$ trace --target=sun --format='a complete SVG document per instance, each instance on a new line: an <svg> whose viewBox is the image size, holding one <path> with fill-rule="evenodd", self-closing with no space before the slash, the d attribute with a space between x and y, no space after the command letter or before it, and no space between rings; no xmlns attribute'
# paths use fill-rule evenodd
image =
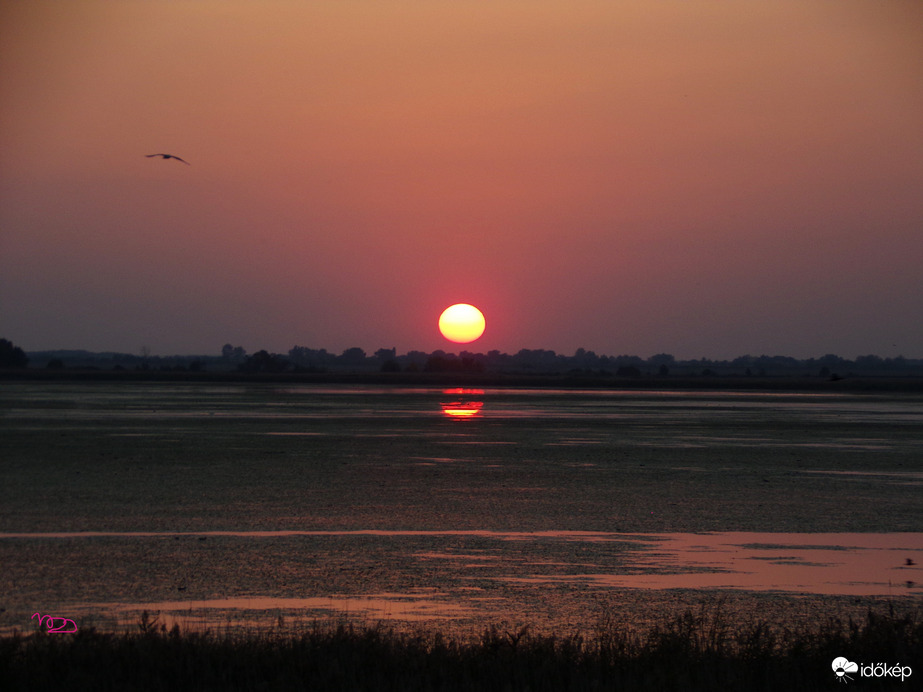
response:
<svg viewBox="0 0 923 692"><path fill-rule="evenodd" d="M484 316L478 308L468 304L460 303L446 308L441 315L438 322L439 330L446 339L458 343L468 343L476 340L484 333L486 324Z"/></svg>

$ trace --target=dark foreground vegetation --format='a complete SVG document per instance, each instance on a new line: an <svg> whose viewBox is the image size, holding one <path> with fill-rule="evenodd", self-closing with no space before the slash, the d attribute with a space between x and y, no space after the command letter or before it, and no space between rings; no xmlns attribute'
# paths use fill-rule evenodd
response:
<svg viewBox="0 0 923 692"><path fill-rule="evenodd" d="M522 690L563 692L573 690L835 690L838 679L830 663L839 656L861 664L882 663L907 666L913 671L907 679L850 677L864 689L918 689L923 670L923 622L918 611L901 615L869 613L864 622L830 620L814 627L790 628L760 622L737 626L726 620L720 608L688 613L643 634L630 634L603 619L592 636L531 636L527 629L512 631L489 627L478 640L466 643L446 639L435 633L400 633L379 625L365 628L315 626L301 633L223 634L169 631L152 624L146 613L137 633L109 634L86 629L72 635L40 633L0 638L0 686L8 690L391 690Z"/></svg>

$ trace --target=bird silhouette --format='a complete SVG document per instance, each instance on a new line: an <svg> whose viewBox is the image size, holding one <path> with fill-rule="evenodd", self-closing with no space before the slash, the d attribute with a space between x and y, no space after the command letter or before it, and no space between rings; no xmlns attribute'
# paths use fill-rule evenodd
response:
<svg viewBox="0 0 923 692"><path fill-rule="evenodd" d="M187 165L192 165L183 159L179 157L174 155L161 153L156 153L158 154L144 155L149 158L154 157L161 157L165 160L170 159L175 159Z"/></svg>

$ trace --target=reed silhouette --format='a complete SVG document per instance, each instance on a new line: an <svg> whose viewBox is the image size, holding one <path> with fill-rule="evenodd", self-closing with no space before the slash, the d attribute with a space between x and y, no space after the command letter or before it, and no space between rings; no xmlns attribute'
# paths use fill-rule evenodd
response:
<svg viewBox="0 0 923 692"><path fill-rule="evenodd" d="M732 623L719 605L682 615L642 633L626 632L603 615L594 633L533 636L526 627L511 631L498 626L488 627L476 641L449 640L438 632L398 633L379 624L361 628L342 624L326 627L315 624L300 632L273 631L245 633L181 632L177 626L168 631L146 612L134 632L114 634L85 629L70 637L51 636L42 632L26 636L16 634L0 639L0 677L6 680L6 689L35 691L67 689L222 690L532 690L536 692L626 689L688 690L830 690L835 680L830 661L845 654L852 659L916 663L923 648L923 621L920 610L899 614L869 612L864 622L831 620L808 627L794 628L758 621L747 624Z"/></svg>

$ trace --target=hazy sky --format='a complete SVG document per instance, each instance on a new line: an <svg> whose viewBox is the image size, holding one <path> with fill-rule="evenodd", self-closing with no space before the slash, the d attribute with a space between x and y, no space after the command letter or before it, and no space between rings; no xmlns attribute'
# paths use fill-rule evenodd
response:
<svg viewBox="0 0 923 692"><path fill-rule="evenodd" d="M916 0L729 0L389 1L227 0L0 1L0 335L27 350L66 348L168 354L218 353L224 343L285 353L290 347L476 351L548 348L569 355L581 347L598 353L723 358L754 354L923 357L923 4ZM487 316L482 339L461 348L438 335L437 318L455 301L476 304ZM144 157L158 151L179 155L191 164Z"/></svg>

